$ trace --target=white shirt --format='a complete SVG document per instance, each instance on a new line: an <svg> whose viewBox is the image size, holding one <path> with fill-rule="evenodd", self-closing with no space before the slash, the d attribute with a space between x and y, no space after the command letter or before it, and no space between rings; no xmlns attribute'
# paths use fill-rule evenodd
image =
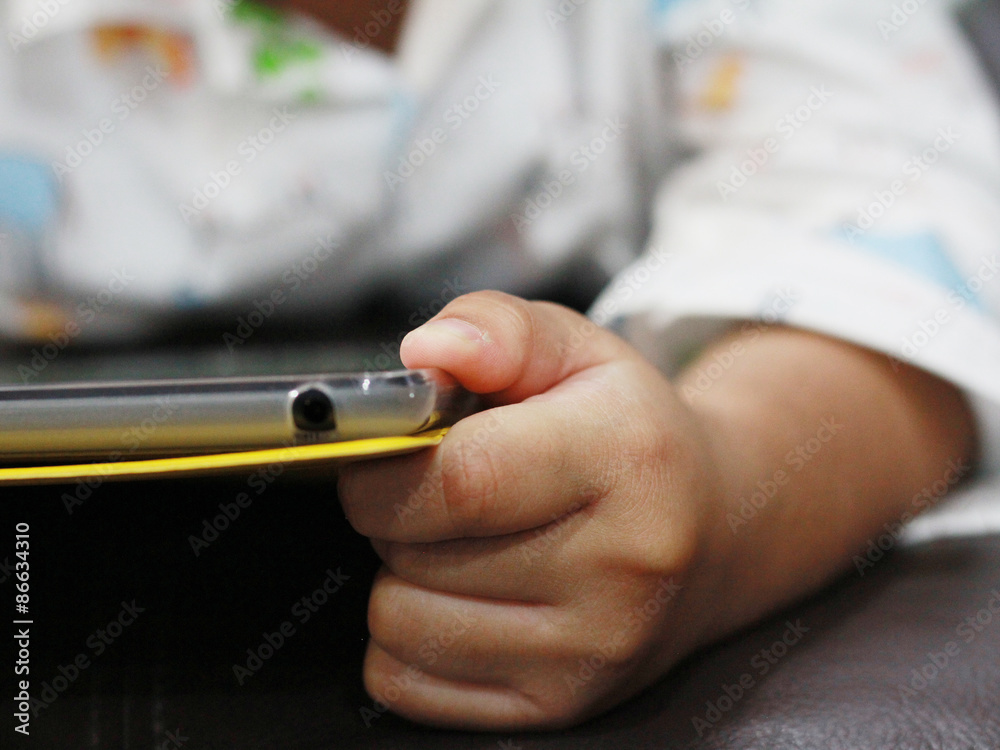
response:
<svg viewBox="0 0 1000 750"><path fill-rule="evenodd" d="M381 31L378 17L344 40L305 20L282 22L221 0L0 0L9 34L0 59L0 150L32 154L54 177L58 211L36 244L43 266L0 256L0 331L10 337L36 336L53 325L53 308L37 305L38 294L61 305L56 331L76 322L80 338L139 334L180 307L243 311L279 292L283 315L309 315L351 305L374 287L394 289L417 310L437 307L454 292L494 286L527 296L561 273L588 280L616 273L590 314L628 336L668 373L734 319L779 321L852 341L936 373L966 390L975 407L989 467L1000 463L1000 128L988 87L942 0L899 5L885 0L418 0L411 8L397 58L386 58L367 45ZM726 367L722 361L698 380L707 389ZM98 294L108 304L80 308Z"/></svg>

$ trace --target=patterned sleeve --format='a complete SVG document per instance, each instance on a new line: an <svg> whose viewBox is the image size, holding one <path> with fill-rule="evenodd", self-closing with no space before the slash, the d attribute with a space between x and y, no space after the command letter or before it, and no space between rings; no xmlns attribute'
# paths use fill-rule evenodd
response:
<svg viewBox="0 0 1000 750"><path fill-rule="evenodd" d="M991 92L946 2L892 3L879 0L758 0L660 0L655 6L667 67L677 82L681 126L695 156L669 176L659 193L654 230L647 253L610 285L591 311L597 321L617 325L667 371L675 371L698 346L735 320L788 324L829 334L885 353L895 363L911 363L955 383L968 394L978 416L985 466L1000 467L1000 131ZM709 389L728 367L723 360L699 374L697 389Z"/></svg>

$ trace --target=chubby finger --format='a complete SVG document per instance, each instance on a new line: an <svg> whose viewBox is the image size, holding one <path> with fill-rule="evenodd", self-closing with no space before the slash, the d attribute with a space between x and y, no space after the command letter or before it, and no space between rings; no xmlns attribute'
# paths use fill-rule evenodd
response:
<svg viewBox="0 0 1000 750"><path fill-rule="evenodd" d="M552 728L579 720L592 707L614 693L621 680L647 661L645 640L637 635L642 626L633 626L624 610L585 606L578 609L518 604L447 595L420 588L383 571L376 580L369 611L371 638L364 668L365 685L371 695L396 712L424 723L481 729ZM581 659L586 660L601 650L601 678L581 686L565 678L577 675Z"/></svg>
<svg viewBox="0 0 1000 750"><path fill-rule="evenodd" d="M423 543L470 537L498 536L540 527L605 496L613 485L619 466L598 423L580 425L580 401L575 392L597 392L586 381L590 374L583 374L561 387L561 392L543 400L497 408L468 417L454 427L439 446L419 454L351 465L343 468L339 480L340 498L349 520L360 534L389 541ZM594 420L601 420L601 405L594 403Z"/></svg>
<svg viewBox="0 0 1000 750"><path fill-rule="evenodd" d="M494 394L496 403L515 403L544 392L577 372L612 360L642 358L628 344L583 316L563 306L545 302L531 302L499 292L479 292L458 297L426 324L408 334L401 346L401 358L406 366L412 368L440 368L450 373L468 389L481 394Z"/></svg>
<svg viewBox="0 0 1000 750"><path fill-rule="evenodd" d="M550 713L533 698L530 686L542 666L564 652L564 627L553 621L562 613L552 608L451 596L422 589L383 571L376 579L369 609L370 643L364 666L365 685L372 697L388 705L395 712L418 720L450 726L488 727L525 725L539 720Z"/></svg>
<svg viewBox="0 0 1000 750"><path fill-rule="evenodd" d="M585 510L562 517L545 526L516 534L486 538L468 538L428 544L407 544L373 539L371 543L389 571L401 578L420 587L456 595L526 603L555 605L567 603L580 593L580 574L593 566L594 540L584 532L590 513Z"/></svg>
<svg viewBox="0 0 1000 750"><path fill-rule="evenodd" d="M421 670L418 664L401 661L370 640L365 658L363 676L366 690L382 711L386 709L417 722L449 728L482 731L510 729L541 725L546 719L543 712L526 696L515 689L500 685L455 681L439 677Z"/></svg>
<svg viewBox="0 0 1000 750"><path fill-rule="evenodd" d="M464 596L424 588L402 579L383 568L375 579L369 603L368 623L371 639L402 662L418 664L425 672L450 679L496 685L512 685L524 672L534 669L542 655L553 656L563 651L565 628L556 621L570 617L566 610L535 603L506 601Z"/></svg>

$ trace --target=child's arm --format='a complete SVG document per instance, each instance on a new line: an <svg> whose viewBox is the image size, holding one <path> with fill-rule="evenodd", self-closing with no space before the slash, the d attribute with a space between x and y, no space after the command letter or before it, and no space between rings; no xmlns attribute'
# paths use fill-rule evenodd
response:
<svg viewBox="0 0 1000 750"><path fill-rule="evenodd" d="M386 566L374 585L369 614L372 637L365 667L365 681L373 697L409 718L445 726L504 729L566 725L619 702L655 680L684 655L819 586L847 568L868 539L916 508L912 499L921 489L968 467L974 448L972 419L955 388L917 370L894 372L888 358L820 336L784 328L753 335L729 372L690 404L680 397L684 378L672 384L623 341L564 308L489 292L460 298L403 343L406 365L443 367L473 390L492 394L497 407L462 421L435 451L349 467L341 476L341 498L357 530L371 537ZM747 520L740 515L741 501L762 485L770 496Z"/></svg>

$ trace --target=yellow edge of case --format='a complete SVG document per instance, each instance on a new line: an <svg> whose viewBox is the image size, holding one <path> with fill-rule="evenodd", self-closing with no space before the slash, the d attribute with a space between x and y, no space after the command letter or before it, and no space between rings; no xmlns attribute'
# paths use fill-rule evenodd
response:
<svg viewBox="0 0 1000 750"><path fill-rule="evenodd" d="M13 468L0 468L0 485L54 484L99 477L105 481L193 476L209 474L218 474L276 464L290 467L343 460L383 457L410 452L437 445L442 441L448 429L441 429L417 435L368 439L315 445L288 447L255 451L109 463Z"/></svg>

